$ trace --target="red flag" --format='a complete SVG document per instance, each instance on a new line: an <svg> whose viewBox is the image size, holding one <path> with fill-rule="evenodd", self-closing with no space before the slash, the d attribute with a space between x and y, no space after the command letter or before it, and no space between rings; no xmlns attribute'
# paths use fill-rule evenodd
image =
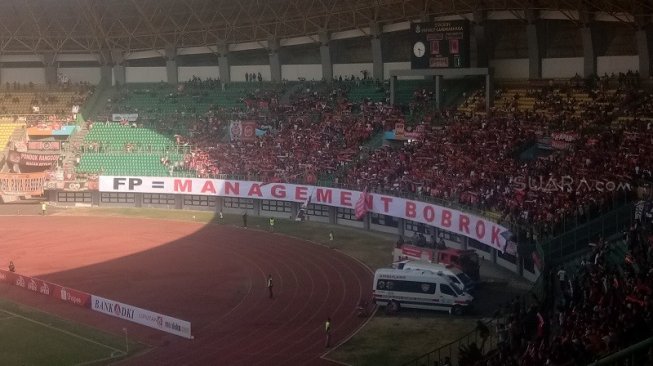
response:
<svg viewBox="0 0 653 366"><path fill-rule="evenodd" d="M355 215L357 220L361 220L367 213L371 207L371 200L370 202L371 195L368 193L367 186L361 194L359 199L356 203L355 208Z"/></svg>

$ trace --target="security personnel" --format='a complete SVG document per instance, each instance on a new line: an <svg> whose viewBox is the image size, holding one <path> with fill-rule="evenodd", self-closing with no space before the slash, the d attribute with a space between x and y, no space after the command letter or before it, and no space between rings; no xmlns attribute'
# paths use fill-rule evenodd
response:
<svg viewBox="0 0 653 366"><path fill-rule="evenodd" d="M269 220L270 230L272 233L274 230L275 220L272 216Z"/></svg>

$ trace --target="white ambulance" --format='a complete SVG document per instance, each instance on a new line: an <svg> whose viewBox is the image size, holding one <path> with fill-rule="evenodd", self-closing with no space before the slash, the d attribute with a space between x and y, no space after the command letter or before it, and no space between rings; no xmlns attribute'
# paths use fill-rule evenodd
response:
<svg viewBox="0 0 653 366"><path fill-rule="evenodd" d="M469 293L473 292L476 286L475 282L461 270L451 265L447 265L415 260L406 260L394 263L392 268L410 270L424 270L443 274L447 277L462 290Z"/></svg>
<svg viewBox="0 0 653 366"><path fill-rule="evenodd" d="M444 310L456 315L461 315L470 305L473 299L471 295L460 290L447 276L429 271L417 270L387 269L380 269L375 272L373 287L373 297L376 304L385 306L392 302L399 307L432 310Z"/></svg>

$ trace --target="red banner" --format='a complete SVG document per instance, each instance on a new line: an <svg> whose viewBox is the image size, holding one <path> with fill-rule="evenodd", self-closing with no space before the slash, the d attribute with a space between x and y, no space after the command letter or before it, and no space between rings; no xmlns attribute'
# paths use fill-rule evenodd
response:
<svg viewBox="0 0 653 366"><path fill-rule="evenodd" d="M257 125L256 121L248 120L244 121L243 120L241 124L242 126L242 131L241 140L245 142L254 142L256 139L256 129Z"/></svg>
<svg viewBox="0 0 653 366"><path fill-rule="evenodd" d="M16 151L9 151L9 162L27 166L48 167L54 164L59 159L60 155L55 153L56 154L41 154L23 153Z"/></svg>
<svg viewBox="0 0 653 366"><path fill-rule="evenodd" d="M90 308L91 301L91 295L86 293L65 287L32 277L20 275L12 272L0 269L0 282L24 288L25 289L46 296L52 297L58 300L86 308Z"/></svg>
<svg viewBox="0 0 653 366"><path fill-rule="evenodd" d="M97 180L93 181L89 179L90 180L84 181L70 181L64 182L62 190L66 191L79 191L98 190Z"/></svg>
<svg viewBox="0 0 653 366"><path fill-rule="evenodd" d="M61 146L59 141L28 141L27 144L27 148L30 150L53 150L55 151L60 150Z"/></svg>
<svg viewBox="0 0 653 366"><path fill-rule="evenodd" d="M401 247L401 251L403 255L412 259L421 259L432 260L434 255L433 250L425 248L416 247L416 246L406 244Z"/></svg>

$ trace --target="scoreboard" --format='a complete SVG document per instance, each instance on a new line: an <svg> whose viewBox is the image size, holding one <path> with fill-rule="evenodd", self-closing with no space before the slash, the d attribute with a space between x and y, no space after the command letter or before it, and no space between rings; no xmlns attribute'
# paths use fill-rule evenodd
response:
<svg viewBox="0 0 653 366"><path fill-rule="evenodd" d="M442 21L411 24L411 33L413 36L413 46L411 58L411 69L457 68L465 68L469 67L469 35L470 31L469 21L465 20L458 20L454 21Z"/></svg>

